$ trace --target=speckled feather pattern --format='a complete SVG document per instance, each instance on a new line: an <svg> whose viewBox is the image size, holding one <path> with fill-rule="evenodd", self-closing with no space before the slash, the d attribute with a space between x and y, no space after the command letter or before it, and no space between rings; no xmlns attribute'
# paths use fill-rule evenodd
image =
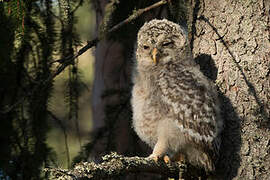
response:
<svg viewBox="0 0 270 180"><path fill-rule="evenodd" d="M141 139L153 148L152 157L161 157L168 154L172 159L179 154L183 154L190 163L203 168L207 171L213 171L215 162L218 156L220 141L220 134L223 122L220 116L220 109L215 86L202 74L192 58L186 38L184 30L178 25L167 20L152 20L144 25L139 31L137 44L135 65L133 75L134 86L132 92L133 122L134 129ZM151 52L154 48L158 50L158 62L156 65L151 58Z"/></svg>

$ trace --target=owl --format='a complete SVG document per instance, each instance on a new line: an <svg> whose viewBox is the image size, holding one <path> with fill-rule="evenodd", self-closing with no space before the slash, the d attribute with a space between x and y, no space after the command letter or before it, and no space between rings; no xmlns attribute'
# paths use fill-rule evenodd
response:
<svg viewBox="0 0 270 180"><path fill-rule="evenodd" d="M206 77L202 73L192 57L185 31L179 25L165 19L161 20L154 19L144 24L138 32L136 50L136 55L133 73L133 85L131 102L133 111L133 127L139 137L153 149L152 154L148 157L156 160L163 157L165 161L180 161L184 160L195 166L205 169L206 172L211 172L215 170L215 164L219 154L220 141L220 135L223 125L223 121L220 115L220 108L218 100L218 95L214 84Z"/></svg>

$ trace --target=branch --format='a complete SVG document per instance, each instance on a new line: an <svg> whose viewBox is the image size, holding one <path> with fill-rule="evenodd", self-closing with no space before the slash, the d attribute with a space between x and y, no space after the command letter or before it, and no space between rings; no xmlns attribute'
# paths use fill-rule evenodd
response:
<svg viewBox="0 0 270 180"><path fill-rule="evenodd" d="M114 32L126 24L127 24L134 20L140 16L144 13L158 7L167 3L167 0L162 0L148 7L141 9L139 9L126 19L122 21L116 25L109 29L105 37L106 37L110 34ZM87 41L87 44L78 51L75 55L66 57L65 58L54 61L52 63L58 62L61 63L68 62L68 65L75 59L94 46L96 46L98 42L104 38L104 37L96 37L90 41Z"/></svg>
<svg viewBox="0 0 270 180"><path fill-rule="evenodd" d="M155 162L154 160L148 158L138 157L126 157L119 155L115 153L110 153L112 154L106 155L102 158L103 162L99 164L92 162L83 162L79 163L71 170L65 170L57 168L46 168L45 171L50 172L53 178L77 180L84 179L94 180L101 179L111 178L132 173L153 173L163 175L169 177L179 178L190 177L200 174L195 168L187 167L187 164L175 163L166 163L162 161Z"/></svg>
<svg viewBox="0 0 270 180"><path fill-rule="evenodd" d="M57 62L61 63L56 67L56 70L45 80L40 84L36 85L37 86L33 88L33 90L28 93L20 98L17 102L12 105L5 107L5 109L1 112L0 113L4 114L9 112L19 105L19 104L23 103L26 98L26 97L30 96L35 93L33 92L40 91L40 86L46 87L53 79L63 71L64 71L66 67L73 63L74 59L75 59L84 53L89 49L97 45L98 42L111 33L117 30L123 26L124 25L129 23L134 20L140 16L144 13L167 3L167 0L162 0L148 7L141 9L138 10L126 19L114 26L106 33L104 37L96 37L90 41L76 53L74 55L70 55L64 58L54 61L51 62L51 64Z"/></svg>
<svg viewBox="0 0 270 180"><path fill-rule="evenodd" d="M67 160L68 167L70 167L70 153L68 143L68 137L66 127L59 118L55 117L57 116L50 111L47 111L47 112L56 122L61 128L63 132L64 136L64 140L66 152Z"/></svg>

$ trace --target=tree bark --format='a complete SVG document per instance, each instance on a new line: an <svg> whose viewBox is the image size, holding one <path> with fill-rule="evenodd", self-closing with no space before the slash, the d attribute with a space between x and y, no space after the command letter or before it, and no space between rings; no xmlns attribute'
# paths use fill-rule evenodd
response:
<svg viewBox="0 0 270 180"><path fill-rule="evenodd" d="M249 0L245 1L231 0L223 1L201 0L190 0L188 17L189 37L194 57L200 65L203 72L216 83L220 91L220 96L223 106L223 116L225 121L221 149L221 156L218 166L218 172L226 179L268 179L270 175L270 157L269 153L270 143L270 122L269 118L270 104L270 82L269 78L270 70L270 52L269 3L264 0L255 1ZM150 12L143 16L136 22L125 27L117 33L98 44L95 53L95 76L93 92L93 111L94 131L99 131L104 126L106 130L94 146L92 157L99 157L111 150L116 151L120 154L146 156L149 151L138 139L131 128L131 114L129 109L130 81L132 61L132 53L137 31L144 21L157 17L160 18L164 17L168 18L167 9L163 7ZM136 8L146 5L142 0L128 6L122 1L118 5L116 0L116 10L112 13L113 17L109 22L113 25L125 18ZM102 0L94 0L97 20L97 25L101 24L106 12L105 8L108 1ZM108 109L113 115L108 117ZM119 9L124 12L119 13Z"/></svg>
<svg viewBox="0 0 270 180"><path fill-rule="evenodd" d="M223 101L223 114L225 122L221 155L219 166L224 174L224 179L270 179L270 131L269 133L270 123L269 115L270 107L270 79L269 75L270 71L270 45L269 2L261 0L257 1L237 1L233 0L225 1L199 0L195 0L192 4L194 10L192 14L192 31L190 35L194 57L202 57L199 64L203 64L208 61L215 65L217 69L216 73L210 73L211 77L219 88L221 98ZM201 67L204 72L209 72L213 67L203 65Z"/></svg>

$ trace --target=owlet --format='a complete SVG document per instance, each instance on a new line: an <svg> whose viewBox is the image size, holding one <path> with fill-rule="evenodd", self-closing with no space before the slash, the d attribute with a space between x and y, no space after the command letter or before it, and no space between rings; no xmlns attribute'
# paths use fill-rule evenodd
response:
<svg viewBox="0 0 270 180"><path fill-rule="evenodd" d="M154 149L150 157L156 160L162 157L168 158L173 161L179 161L183 159L193 165L205 169L207 172L214 171L217 158L219 153L220 141L220 133L222 129L223 123L220 113L220 108L217 95L218 96L215 86L208 78L203 75L198 66L193 59L185 32L179 25L167 20L157 20L155 19L142 26L138 33L137 39L136 60L133 75L132 105L133 111L133 126L136 132L141 139Z"/></svg>

